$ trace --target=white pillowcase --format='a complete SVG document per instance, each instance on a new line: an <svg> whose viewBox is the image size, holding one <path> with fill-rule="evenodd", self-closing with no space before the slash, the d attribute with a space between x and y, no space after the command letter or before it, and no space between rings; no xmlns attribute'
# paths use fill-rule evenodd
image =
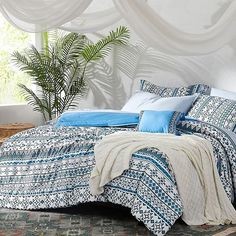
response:
<svg viewBox="0 0 236 236"><path fill-rule="evenodd" d="M235 100L236 100L236 93L228 91L215 88L212 88L211 91L210 95L212 96L216 96L228 99Z"/></svg>
<svg viewBox="0 0 236 236"><path fill-rule="evenodd" d="M170 97L162 98L156 95L153 96L153 94L145 92L138 92L132 96L122 109L122 111L133 112L139 113L140 111L145 110L166 111L176 111L181 112L186 114L193 104L197 97L197 95L188 96L176 97Z"/></svg>
<svg viewBox="0 0 236 236"><path fill-rule="evenodd" d="M141 105L139 108L141 110L146 110L165 111L175 111L180 112L185 114L189 111L193 104L197 96L195 95L191 95L193 96L172 97L161 98L155 99L151 99L153 100L149 102Z"/></svg>
<svg viewBox="0 0 236 236"><path fill-rule="evenodd" d="M139 107L143 104L146 103L147 103L152 99L157 98L161 98L155 94L147 92L143 92L141 91L136 93L135 93L127 102L123 107L121 110L121 111L132 112L139 113L140 111Z"/></svg>

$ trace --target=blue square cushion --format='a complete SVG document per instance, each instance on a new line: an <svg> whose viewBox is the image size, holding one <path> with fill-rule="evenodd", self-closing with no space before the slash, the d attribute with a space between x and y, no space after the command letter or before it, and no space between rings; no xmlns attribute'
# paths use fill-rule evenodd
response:
<svg viewBox="0 0 236 236"><path fill-rule="evenodd" d="M146 110L141 112L140 117L140 121L138 127L138 131L143 132L162 133L171 133L176 134L176 126L179 121L183 118L183 113L174 111L160 111Z"/></svg>

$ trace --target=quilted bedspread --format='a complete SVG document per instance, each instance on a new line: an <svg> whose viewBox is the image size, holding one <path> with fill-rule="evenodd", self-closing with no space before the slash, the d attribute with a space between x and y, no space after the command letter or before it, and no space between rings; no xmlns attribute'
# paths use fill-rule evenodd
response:
<svg viewBox="0 0 236 236"><path fill-rule="evenodd" d="M174 175L166 155L153 148L139 150L132 157L129 170L126 170L123 174L106 185L104 193L98 196L91 195L89 188L89 178L95 163L94 154L94 146L103 136L122 130L131 130L123 128L68 127L56 128L51 125L46 125L16 134L3 144L0 150L0 207L22 209L36 209L66 207L79 204L77 203L96 201L116 203L130 208L132 214L156 235L164 235L181 215L183 210ZM198 135L210 140L214 148L216 162L223 186L229 198L233 201L236 194L236 139L224 131L208 124L195 121L183 121L178 126L179 132Z"/></svg>

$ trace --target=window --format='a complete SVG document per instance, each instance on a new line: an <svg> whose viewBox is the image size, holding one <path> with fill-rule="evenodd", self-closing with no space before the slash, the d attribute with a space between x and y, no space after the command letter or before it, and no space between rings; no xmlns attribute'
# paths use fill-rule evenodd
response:
<svg viewBox="0 0 236 236"><path fill-rule="evenodd" d="M17 68L12 61L11 56L12 52L16 50L22 51L23 50L35 41L35 34L27 33L19 30L6 21L4 17L0 13L0 104L14 104L25 103L23 96L21 96L19 87L17 85L18 83L22 83L30 87L31 83L29 77L24 73Z"/></svg>

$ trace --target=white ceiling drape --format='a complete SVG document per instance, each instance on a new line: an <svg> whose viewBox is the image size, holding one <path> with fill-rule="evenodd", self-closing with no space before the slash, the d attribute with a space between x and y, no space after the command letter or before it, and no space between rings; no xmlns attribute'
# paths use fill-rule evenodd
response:
<svg viewBox="0 0 236 236"><path fill-rule="evenodd" d="M54 28L58 27L66 23L71 21L82 14L85 11L92 1L93 0L0 0L0 10L7 20L17 27L24 31L31 32L39 32L48 30Z"/></svg>
<svg viewBox="0 0 236 236"><path fill-rule="evenodd" d="M85 33L92 32L96 32L103 29L108 27L121 20L121 16L119 12L115 7L105 10L91 13L83 14L79 17L76 18L70 22L67 23L59 27L60 29L74 32Z"/></svg>
<svg viewBox="0 0 236 236"><path fill-rule="evenodd" d="M65 30L85 33L86 32L95 32L107 27L124 18L136 33L149 45L168 54L185 55L196 55L207 54L217 50L233 40L236 36L236 0L227 0L227 7L217 15L217 21L205 31L200 33L193 33L186 32L167 21L161 14L152 7L148 0L113 0L114 7L101 11L92 13L84 13L93 0L4 0L0 0L0 10L3 14L11 23L25 31L34 32L44 31L53 28L60 28Z"/></svg>
<svg viewBox="0 0 236 236"><path fill-rule="evenodd" d="M151 46L169 54L186 55L208 54L222 47L234 38L236 37L236 1L232 1L228 8L222 15L215 25L209 28L206 32L197 34L187 33L178 29L166 21L156 12L150 7L146 1L142 0L113 0L115 5L122 15L132 27L139 36Z"/></svg>

